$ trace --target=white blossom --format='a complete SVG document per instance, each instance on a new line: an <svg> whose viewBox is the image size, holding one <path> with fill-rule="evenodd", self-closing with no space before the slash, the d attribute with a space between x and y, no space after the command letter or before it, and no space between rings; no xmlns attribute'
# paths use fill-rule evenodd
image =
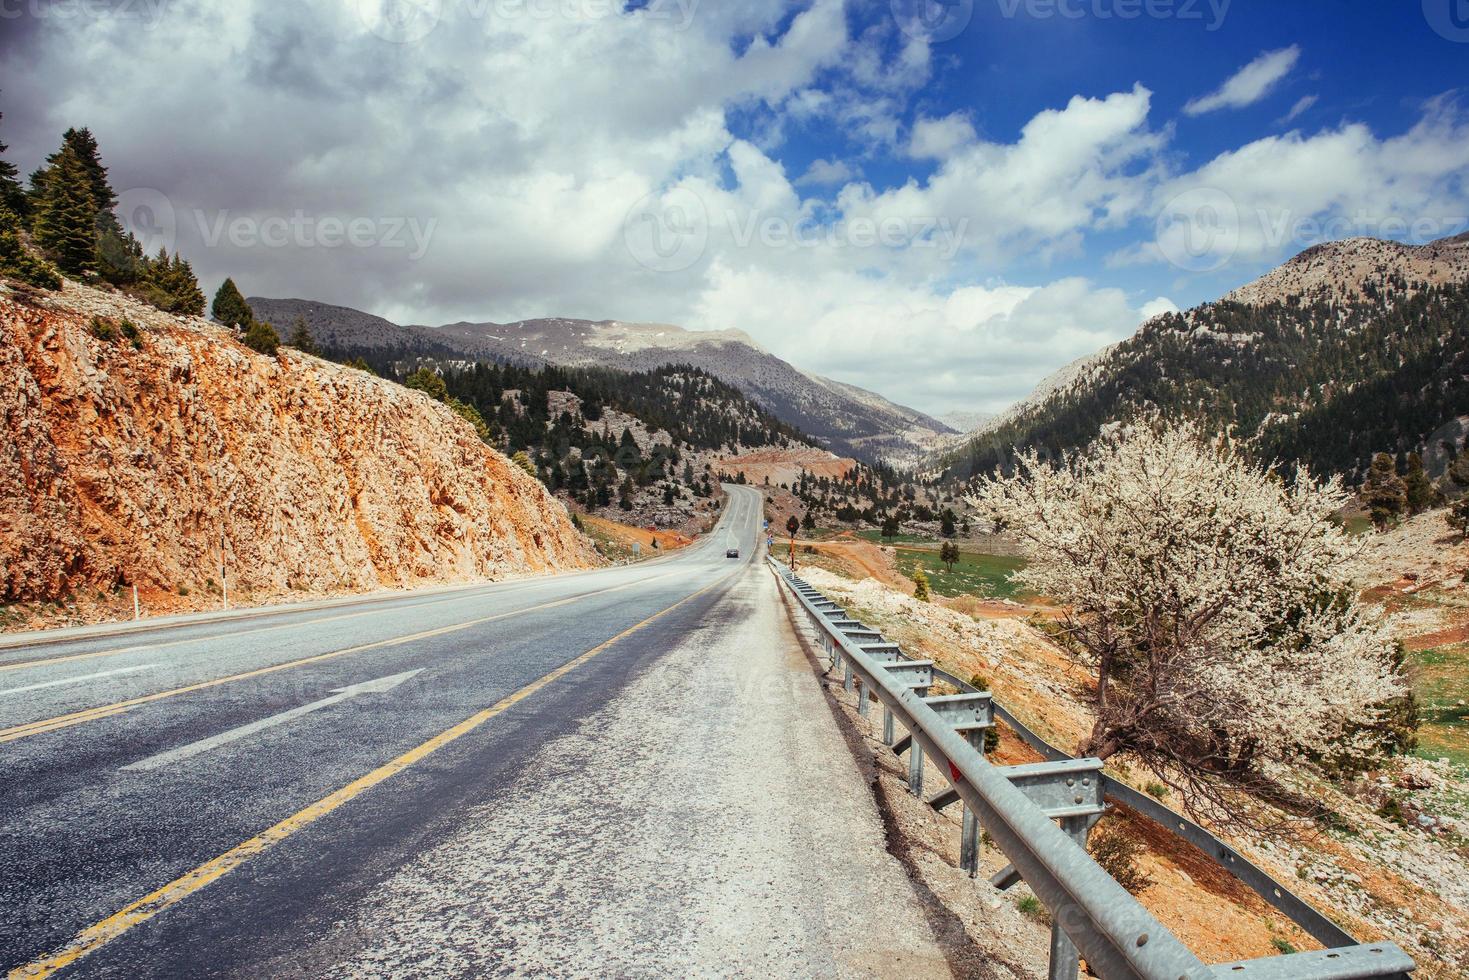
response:
<svg viewBox="0 0 1469 980"><path fill-rule="evenodd" d="M1319 482L1302 470L1287 482L1275 469L1251 464L1228 437L1207 437L1193 424L1147 419L1104 436L1083 452L1054 467L1032 452L1021 457L1014 473L980 483L973 502L1020 540L1030 562L1019 578L1067 607L1065 627L1078 655L1096 672L1097 724L1083 751L1105 757L1128 750L1160 772L1181 772L1196 788L1214 778L1244 780L1265 765L1343 749L1341 741L1377 719L1381 706L1404 693L1388 633L1358 608L1346 575L1356 547L1332 517L1347 499L1338 479Z"/></svg>

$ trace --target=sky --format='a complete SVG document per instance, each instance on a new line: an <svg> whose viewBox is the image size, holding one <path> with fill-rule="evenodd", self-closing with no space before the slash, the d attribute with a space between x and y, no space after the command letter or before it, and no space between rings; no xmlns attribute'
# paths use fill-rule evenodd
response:
<svg viewBox="0 0 1469 980"><path fill-rule="evenodd" d="M421 324L564 316L740 330L787 361L932 413L1000 411L1052 371L1130 335L1147 316L1215 299L1312 244L1361 234L1418 243L1469 231L1469 11L1467 0L378 0L0 0L0 139L25 174L40 163L70 125L92 128L121 199L119 214L148 246L182 250L210 292L228 275L249 295L309 298Z"/></svg>

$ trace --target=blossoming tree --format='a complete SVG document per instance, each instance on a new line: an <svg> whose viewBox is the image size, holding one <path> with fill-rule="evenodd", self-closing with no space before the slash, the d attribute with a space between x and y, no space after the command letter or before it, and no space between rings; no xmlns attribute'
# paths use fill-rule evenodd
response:
<svg viewBox="0 0 1469 980"><path fill-rule="evenodd" d="M1287 481L1274 469L1253 464L1229 438L1205 435L1194 425L1147 418L1102 437L1084 451L1054 466L1032 453L1023 455L1013 473L980 483L974 503L1021 541L1031 563L1019 575L1026 585L1064 604L1063 639L1094 675L1095 725L1079 751L1105 759L1126 752L1183 793L1193 810L1236 819L1245 813L1231 787L1268 788L1273 766L1303 759L1381 751L1380 723L1405 689L1390 637L1360 609L1348 585L1347 566L1355 546L1331 518L1347 499L1338 481L1319 482L1303 471Z"/></svg>

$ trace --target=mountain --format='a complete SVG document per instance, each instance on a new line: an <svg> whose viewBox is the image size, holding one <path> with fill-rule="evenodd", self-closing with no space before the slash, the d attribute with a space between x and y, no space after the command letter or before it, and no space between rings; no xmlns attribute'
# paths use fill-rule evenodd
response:
<svg viewBox="0 0 1469 980"><path fill-rule="evenodd" d="M963 410L955 410L936 416L941 422L960 433L970 433L980 429L990 423L995 417L993 413Z"/></svg>
<svg viewBox="0 0 1469 980"><path fill-rule="evenodd" d="M486 360L522 366L606 367L628 371L643 371L675 364L689 364L729 383L778 418L813 437L838 454L901 465L913 463L955 431L942 422L863 389L804 372L768 352L741 331L692 331L672 325L548 318L506 323L453 323L437 327L401 325L353 309L297 299L249 298L256 316L287 329L297 316L304 317L319 344L335 355L424 355Z"/></svg>
<svg viewBox="0 0 1469 980"><path fill-rule="evenodd" d="M1059 371L1026 400L940 460L951 474L966 478L1006 464L1020 447L1059 453L1087 444L1105 426L1145 408L1194 416L1253 440L1260 457L1309 464L1315 471L1357 474L1376 451L1403 453L1430 448L1436 433L1469 411L1469 235L1418 246L1358 238L1312 248L1218 302L1150 319L1132 338Z"/></svg>
<svg viewBox="0 0 1469 980"><path fill-rule="evenodd" d="M121 587L135 584L153 609L218 604L217 582L223 562L232 596L252 598L408 586L586 567L596 558L563 506L537 481L482 441L468 422L429 397L371 374L284 348L274 357L244 348L231 331L200 318L172 316L143 303L67 281L62 290L31 302L0 294L0 502L0 602L112 597L132 609Z"/></svg>

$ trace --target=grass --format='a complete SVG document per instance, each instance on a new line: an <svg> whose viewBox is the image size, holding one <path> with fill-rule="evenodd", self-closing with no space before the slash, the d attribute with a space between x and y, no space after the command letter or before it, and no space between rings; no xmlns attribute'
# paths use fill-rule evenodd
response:
<svg viewBox="0 0 1469 980"><path fill-rule="evenodd" d="M879 529L865 529L854 532L856 537L874 543L886 545L903 544L924 544L935 545L939 543L937 539L926 536L901 533L891 538L883 538Z"/></svg>
<svg viewBox="0 0 1469 980"><path fill-rule="evenodd" d="M897 565L903 574L911 577L915 568L922 567L928 577L931 591L948 598L967 594L984 597L1013 599L1023 595L1022 590L1010 580L1011 574L1025 567L1026 563L1022 558L981 553L963 552L951 573L939 559L937 552L918 548L895 547L894 552Z"/></svg>
<svg viewBox="0 0 1469 980"><path fill-rule="evenodd" d="M1419 744L1417 754L1428 759L1447 758L1460 767L1469 767L1469 643L1461 643L1411 653L1415 692L1418 699L1421 724L1418 734Z"/></svg>
<svg viewBox="0 0 1469 980"><path fill-rule="evenodd" d="M1050 917L1042 902L1036 897L1032 895L1024 895L1016 901L1016 909L1027 917L1041 924L1049 924Z"/></svg>
<svg viewBox="0 0 1469 980"><path fill-rule="evenodd" d="M619 534L617 529L621 526L599 519L591 519L582 517L583 530L593 541L599 553L612 561L644 561L661 555L663 551L642 545L638 553L634 553L631 542L625 533Z"/></svg>

